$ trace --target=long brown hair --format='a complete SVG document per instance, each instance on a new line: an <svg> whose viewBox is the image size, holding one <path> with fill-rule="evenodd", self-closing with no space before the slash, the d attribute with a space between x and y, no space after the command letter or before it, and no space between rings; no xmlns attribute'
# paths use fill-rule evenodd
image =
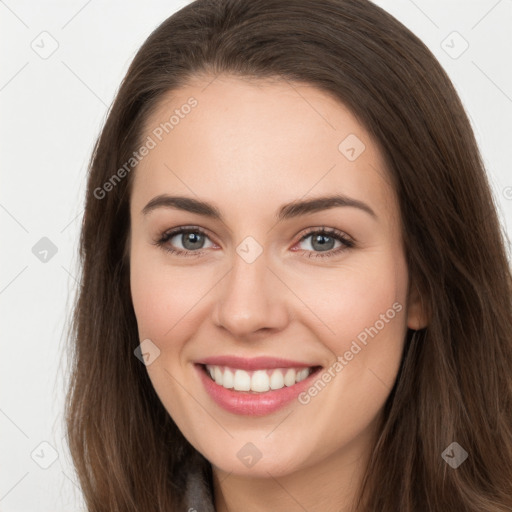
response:
<svg viewBox="0 0 512 512"><path fill-rule="evenodd" d="M128 251L130 190L136 168L104 193L98 192L140 145L144 124L165 93L186 84L189 78L223 73L246 78L274 78L314 85L345 103L378 143L398 196L410 283L418 290L430 318L426 329L408 332L401 367L385 408L384 419L362 484L358 510L385 512L452 511L511 512L512 503L512 282L505 242L481 157L470 123L452 83L429 49L403 25L385 11L367 0L196 0L165 20L147 39L129 67L91 157L80 245L81 284L72 320L71 375L65 410L68 441L88 511L177 511L182 505L184 480L196 450L185 439L157 397L146 370L133 353L140 342L130 294ZM440 454L455 441L468 453L468 458L454 470Z"/></svg>

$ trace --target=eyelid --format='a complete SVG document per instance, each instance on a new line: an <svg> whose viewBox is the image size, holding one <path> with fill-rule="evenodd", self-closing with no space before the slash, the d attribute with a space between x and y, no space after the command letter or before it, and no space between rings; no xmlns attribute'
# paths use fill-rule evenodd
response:
<svg viewBox="0 0 512 512"><path fill-rule="evenodd" d="M325 226L318 227L307 228L305 234L304 233L298 241L301 241L308 236L312 234L319 233L323 233L335 235L340 238L344 238L345 241L349 241L355 244L356 240L345 232L338 229Z"/></svg>

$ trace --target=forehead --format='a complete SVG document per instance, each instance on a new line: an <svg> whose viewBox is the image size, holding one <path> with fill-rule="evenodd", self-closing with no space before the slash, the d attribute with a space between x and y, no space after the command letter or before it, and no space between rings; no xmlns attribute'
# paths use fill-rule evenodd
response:
<svg viewBox="0 0 512 512"><path fill-rule="evenodd" d="M220 76L214 79L197 78L185 86L166 94L146 121L141 140L151 142L152 148L136 167L133 200L140 204L158 194L181 192L208 198L215 203L238 201L255 206L272 202L279 204L308 195L322 195L339 192L372 202L377 210L388 207L393 194L380 152L367 131L345 105L329 94L311 85L279 80L249 80L236 77Z"/></svg>

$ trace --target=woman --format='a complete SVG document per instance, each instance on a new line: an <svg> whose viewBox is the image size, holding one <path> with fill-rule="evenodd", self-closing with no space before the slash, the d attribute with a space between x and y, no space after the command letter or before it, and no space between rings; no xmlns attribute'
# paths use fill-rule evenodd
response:
<svg viewBox="0 0 512 512"><path fill-rule="evenodd" d="M66 407L69 444L89 511L296 511L504 511L512 509L512 318L510 269L490 188L470 124L450 80L425 45L394 18L370 2L358 0L197 0L170 17L152 33L135 57L120 88L91 160L81 240L82 284L73 320L74 366Z"/></svg>

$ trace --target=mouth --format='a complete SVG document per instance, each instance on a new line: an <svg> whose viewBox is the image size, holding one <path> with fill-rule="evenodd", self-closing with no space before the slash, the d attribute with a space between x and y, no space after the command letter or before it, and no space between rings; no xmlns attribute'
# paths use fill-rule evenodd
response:
<svg viewBox="0 0 512 512"><path fill-rule="evenodd" d="M251 360L236 358L211 358L194 364L204 388L213 402L228 412L239 415L258 416L266 415L276 411L288 405L296 399L298 395L309 387L323 367L319 365L308 366L302 363L295 363L279 359L260 358Z"/></svg>
<svg viewBox="0 0 512 512"><path fill-rule="evenodd" d="M230 389L234 391L256 393L265 393L282 389L285 387L291 387L300 382L306 379L313 373L319 370L322 366L277 368L273 369L269 368L252 371L217 365L200 365L205 373L218 385L226 389Z"/></svg>

